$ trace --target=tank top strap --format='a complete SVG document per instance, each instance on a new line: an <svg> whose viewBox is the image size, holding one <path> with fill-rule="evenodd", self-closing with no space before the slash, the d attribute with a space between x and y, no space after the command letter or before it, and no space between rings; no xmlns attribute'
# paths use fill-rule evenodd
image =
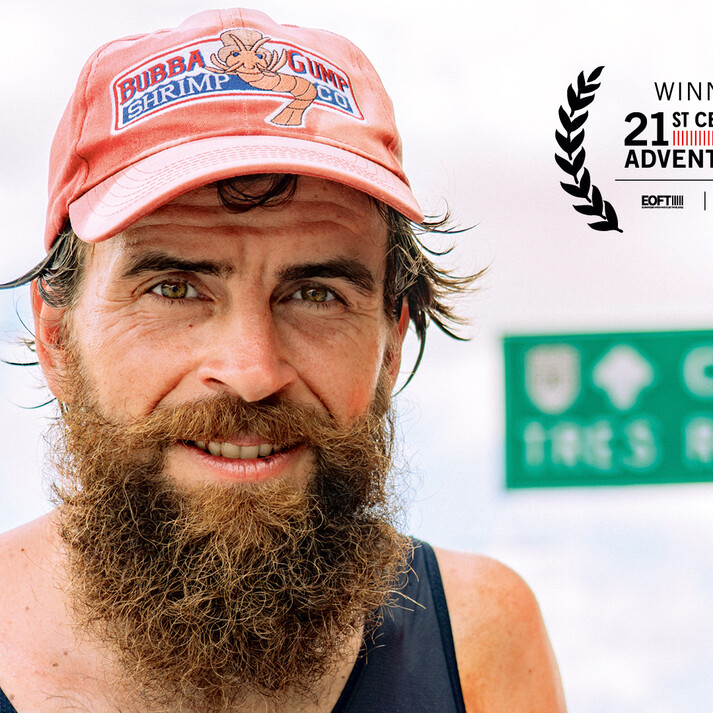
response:
<svg viewBox="0 0 713 713"><path fill-rule="evenodd" d="M378 613L375 625L372 621L371 633L365 637L360 654L343 691L332 713L362 713L367 710L371 713L465 713L447 605L437 561L432 548L426 543L414 540L413 554L401 588Z"/></svg>
<svg viewBox="0 0 713 713"><path fill-rule="evenodd" d="M435 553L427 543L414 540L413 554L401 588L377 614L369 627L372 633L365 637L356 663L332 713L465 713L447 605ZM7 697L0 688L0 713L18 713Z"/></svg>
<svg viewBox="0 0 713 713"><path fill-rule="evenodd" d="M16 710L0 687L0 713L17 713Z"/></svg>

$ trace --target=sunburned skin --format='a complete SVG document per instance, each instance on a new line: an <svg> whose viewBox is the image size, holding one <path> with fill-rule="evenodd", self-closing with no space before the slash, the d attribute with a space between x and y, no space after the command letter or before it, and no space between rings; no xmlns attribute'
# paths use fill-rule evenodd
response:
<svg viewBox="0 0 713 713"><path fill-rule="evenodd" d="M218 204L214 189L196 190L147 216L117 237L93 246L80 296L72 318L75 344L103 418L119 425L146 418L156 410L229 395L250 403L274 400L307 406L340 423L349 423L368 412L381 377L389 394L399 370L400 346L409 320L405 310L397 323L382 308L386 228L368 197L327 181L300 178L295 199L280 209L255 209L243 214L229 214ZM0 568L8 584L0 614L0 684L19 712L58 713L70 707L95 713L115 713L117 709L149 713L150 708L127 703L119 682L126 680L108 648L74 631L69 616L71 605L56 512L0 538ZM436 550L447 601L466 713L563 713L565 708L558 671L535 598L525 583L508 568L482 556ZM277 440L232 426L221 433L179 433L168 447L163 468L179 486L259 484L306 483L313 468L314 450L297 439ZM68 358L59 338L60 311L42 302L34 291L38 357L50 388L60 400L72 401L60 378ZM353 666L361 641L361 628L349 629L343 659L315 688L316 697L288 708L301 713L330 713ZM285 711L267 701L252 701L234 711ZM260 455L260 444L274 451Z"/></svg>
<svg viewBox="0 0 713 713"><path fill-rule="evenodd" d="M232 393L251 403L268 398L292 400L322 410L340 422L347 422L368 410L383 363L393 382L398 371L398 351L386 347L404 337L408 317L397 324L383 310L383 280L386 228L373 203L362 193L327 181L302 178L293 200L281 207L231 214L220 205L214 188L199 189L177 199L144 218L118 236L93 247L82 294L73 317L79 354L96 388L99 405L112 420L143 416L157 407L191 401L217 393ZM220 450L208 434L203 444L179 442L167 453L166 470L183 483L216 481L259 482L273 478L307 479L312 466L311 450L298 443L276 444L262 441L257 433L236 434ZM271 455L260 457L260 445L274 447Z"/></svg>

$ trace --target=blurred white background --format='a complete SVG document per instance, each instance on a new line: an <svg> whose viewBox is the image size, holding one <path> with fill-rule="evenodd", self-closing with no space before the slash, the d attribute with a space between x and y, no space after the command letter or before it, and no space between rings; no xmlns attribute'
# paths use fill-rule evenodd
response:
<svg viewBox="0 0 713 713"><path fill-rule="evenodd" d="M658 112L653 81L713 81L710 40L713 5L687 0L677 3L605 0L596 4L559 1L482 3L363 0L351 4L320 0L256 0L252 3L280 22L328 28L354 40L372 60L393 98L405 147L407 173L426 211L437 212L448 203L461 224L477 226L459 239L453 262L462 272L491 266L479 292L462 306L471 319L470 342L458 344L434 332L429 335L426 356L415 380L398 399L403 446L412 476L411 532L440 545L481 551L509 563L525 577L539 598L561 668L570 712L584 713L709 713L713 699L713 490L710 484L507 492L504 487L504 399L501 338L503 334L708 328L712 327L713 212L694 207L702 191L686 193L689 210L641 211L639 186L614 182L625 174L623 138L632 128L623 119L631 111ZM117 37L176 24L208 5L196 0L126 0L111 3L77 0L23 0L0 8L0 197L2 213L0 282L21 274L41 259L48 157L52 135L84 60L99 44ZM53 408L28 409L47 400L38 375L30 370L0 364L0 530L11 528L49 509L41 479L44 446L41 435ZM616 207L624 233L598 233L588 228L558 184L564 176L553 160L558 108L578 73L606 65L587 125L587 165L597 186ZM0 355L9 360L25 357L14 345L28 316L27 291L0 294ZM413 336L406 357L416 355ZM695 175L713 179L711 170Z"/></svg>

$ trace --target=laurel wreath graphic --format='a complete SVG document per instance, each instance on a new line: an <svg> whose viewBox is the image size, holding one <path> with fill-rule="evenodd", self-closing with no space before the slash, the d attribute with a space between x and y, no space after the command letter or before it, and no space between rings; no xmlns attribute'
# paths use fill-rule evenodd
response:
<svg viewBox="0 0 713 713"><path fill-rule="evenodd" d="M566 154L566 158L555 153L555 159L560 168L570 176L574 183L559 182L563 189L570 195L587 201L588 203L573 205L575 210L587 216L595 216L603 219L588 224L593 230L623 232L618 226L618 217L610 202L603 200L600 190L591 182L590 172L583 166L586 155L583 145L585 134L583 127L588 117L588 112L584 109L594 101L594 92L600 87L600 83L595 83L604 68L600 65L585 79L583 71L578 75L576 91L573 85L569 85L567 92L567 101L570 109L569 114L562 105L559 109L559 117L564 133L557 130L555 134L558 145Z"/></svg>

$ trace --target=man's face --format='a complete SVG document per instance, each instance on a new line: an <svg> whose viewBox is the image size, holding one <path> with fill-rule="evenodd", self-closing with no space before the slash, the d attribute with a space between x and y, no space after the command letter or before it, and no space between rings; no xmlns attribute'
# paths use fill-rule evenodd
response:
<svg viewBox="0 0 713 713"><path fill-rule="evenodd" d="M219 394L231 394L251 403L271 398L316 407L344 423L368 411L383 364L392 386L399 365L400 341L406 324L395 325L383 310L383 280L387 237L385 225L372 202L362 193L328 181L300 177L294 199L280 207L233 214L221 206L214 187L200 188L167 204L112 239L95 246L89 258L81 294L72 316L72 338L99 407L112 422L144 417L159 407L190 403ZM177 442L167 453L166 470L178 482L264 482L278 477L305 481L312 469L311 452L298 444L263 443L255 434L242 432L223 442Z"/></svg>
<svg viewBox="0 0 713 713"><path fill-rule="evenodd" d="M140 696L163 701L173 708L220 712L248 696L318 695L321 678L343 659L363 625L394 588L408 547L394 526L397 513L390 498L390 435L388 407L406 315L397 326L383 309L386 229L372 203L361 194L325 181L301 179L294 199L281 207L231 214L220 206L214 187L198 190L162 208L113 239L98 245L89 258L79 300L67 323L68 343L57 394L66 404L55 445L59 523L69 579L65 588L77 630L107 645Z"/></svg>

